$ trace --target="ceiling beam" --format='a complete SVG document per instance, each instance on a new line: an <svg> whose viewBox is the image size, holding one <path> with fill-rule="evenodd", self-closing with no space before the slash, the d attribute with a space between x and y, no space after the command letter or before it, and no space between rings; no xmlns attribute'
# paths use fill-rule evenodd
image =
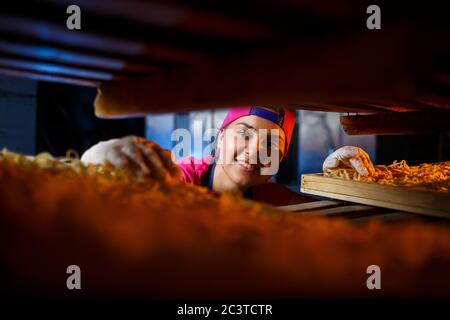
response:
<svg viewBox="0 0 450 320"><path fill-rule="evenodd" d="M48 45L23 42L16 42L5 40L0 40L0 54L10 56L14 56L18 58L28 58L52 63L61 64L68 66L84 67L106 71L104 70L115 71L124 73L139 74L147 74L159 69L152 65L127 61L124 59L115 58L104 55L98 55L79 52Z"/></svg>
<svg viewBox="0 0 450 320"><path fill-rule="evenodd" d="M228 107L234 105L291 105L302 106L326 104L343 105L373 104L388 105L394 104L401 96L410 96L414 89L414 74L410 73L404 58L408 53L408 47L402 29L389 30L385 29L375 33L367 33L352 37L335 39L318 43L306 43L262 51L242 54L218 60L208 59L201 64L166 72L156 73L152 76L139 79L132 79L110 84L106 83L100 87L95 103L96 112L98 116L109 117L127 114L142 114L151 112L180 111L199 109Z"/></svg>
<svg viewBox="0 0 450 320"><path fill-rule="evenodd" d="M38 18L29 18L25 17L0 14L0 31L17 35L29 37L43 42L47 42L59 44L79 49L92 49L105 54L110 52L130 57L134 57L139 56L145 58L173 62L190 62L201 61L205 56L197 52L165 44L159 43L149 38L145 41L119 37L113 34L105 34L93 33L88 31L76 32L67 29L64 24L58 24L45 21Z"/></svg>
<svg viewBox="0 0 450 320"><path fill-rule="evenodd" d="M251 23L244 19L237 19L214 11L197 8L181 3L177 3L173 1L145 1L129 0L125 1L103 0L78 0L76 3L83 11L100 16L127 21L132 21L144 25L151 26L155 26L162 29L170 29L198 35L208 35L217 38L224 38L242 41L261 41L272 37L273 31L261 24ZM66 7L74 3L72 0L46 0L43 2L52 3Z"/></svg>
<svg viewBox="0 0 450 320"><path fill-rule="evenodd" d="M450 132L450 110L444 110L440 111L428 110L430 111L410 112L400 112L379 114L344 116L339 117L341 124L345 132L350 135L385 135L408 134L429 133Z"/></svg>
<svg viewBox="0 0 450 320"><path fill-rule="evenodd" d="M19 59L0 56L0 66L3 67L27 71L48 74L58 76L81 78L90 79L96 81L110 81L123 79L123 77L107 72L93 70L77 67L70 67L62 65L31 60Z"/></svg>
<svg viewBox="0 0 450 320"><path fill-rule="evenodd" d="M48 81L53 82L64 83L74 85L84 86L91 87L98 87L101 82L92 80L73 77L58 76L37 72L28 71L20 70L15 69L6 67L0 67L0 74L9 76L20 77L31 79L39 81Z"/></svg>

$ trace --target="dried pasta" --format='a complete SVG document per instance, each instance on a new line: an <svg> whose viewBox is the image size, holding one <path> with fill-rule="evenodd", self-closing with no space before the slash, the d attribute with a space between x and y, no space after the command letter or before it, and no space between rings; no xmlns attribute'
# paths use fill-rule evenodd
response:
<svg viewBox="0 0 450 320"><path fill-rule="evenodd" d="M371 182L388 185L399 186L405 186L410 187L412 186L430 188L438 191L449 192L450 184L450 162L430 163L426 163L415 166L409 166L404 159L399 162L395 161L390 165L378 165L374 166L375 172L368 176L362 176L355 170L351 168L328 169L324 174L326 176L351 180L367 182Z"/></svg>

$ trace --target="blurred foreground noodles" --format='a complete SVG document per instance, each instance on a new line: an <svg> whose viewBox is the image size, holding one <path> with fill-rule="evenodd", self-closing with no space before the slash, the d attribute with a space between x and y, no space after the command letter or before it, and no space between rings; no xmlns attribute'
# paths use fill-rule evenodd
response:
<svg viewBox="0 0 450 320"><path fill-rule="evenodd" d="M375 222L357 226L344 219L336 219L285 212L229 194L215 194L205 188L179 182L168 183L136 178L131 172L116 170L107 166L84 166L75 155L56 159L47 154L29 157L3 150L0 154L0 280L2 286L0 297L35 297L122 298L245 298L378 297L450 297L450 232L449 225L412 220L387 224ZM81 267L82 289L78 294L66 289L66 268L73 263ZM381 267L382 290L367 290L367 269L371 264ZM400 164L390 168L388 173L394 175L405 166Z"/></svg>

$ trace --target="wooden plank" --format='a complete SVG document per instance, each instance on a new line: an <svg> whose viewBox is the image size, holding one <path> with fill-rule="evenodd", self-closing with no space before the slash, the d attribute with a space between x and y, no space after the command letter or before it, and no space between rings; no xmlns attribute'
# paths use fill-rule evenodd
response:
<svg viewBox="0 0 450 320"><path fill-rule="evenodd" d="M448 96L442 96L428 92L426 93L420 94L417 98L417 100L425 104L438 108L445 109L443 108L450 109L450 97Z"/></svg>
<svg viewBox="0 0 450 320"><path fill-rule="evenodd" d="M290 212L309 215L320 215L334 217L339 217L349 219L360 219L386 215L391 214L390 209L379 208L370 206L356 205L346 202L331 200L324 200L320 201L317 201L300 204L277 207L277 209Z"/></svg>
<svg viewBox="0 0 450 320"><path fill-rule="evenodd" d="M33 72L44 73L58 76L62 76L80 78L90 79L98 81L105 81L118 80L123 77L118 76L108 72L99 71L95 70L90 70L85 68L77 67L70 67L51 63L21 59L17 59L5 57L0 56L0 66L8 68L16 69Z"/></svg>
<svg viewBox="0 0 450 320"><path fill-rule="evenodd" d="M179 3L172 6L165 3L148 3L144 1L107 1L103 2L93 1L87 1L80 4L83 12L82 32L78 32L75 37L70 30L66 30L65 38L79 38L83 37L89 42L87 35L119 40L131 44L140 44L148 49L147 56L156 59L175 62L200 61L204 53L220 55L239 49L251 47L271 36L271 30L260 24L255 24L243 19L239 19L224 17L219 13L210 13L202 9L198 10ZM59 35L63 30L54 27L61 25L61 12L65 11L66 6L56 5L49 3L42 5L42 1L30 0L27 6L18 6L13 3L7 3L2 8L3 15L16 18L20 17L32 21L38 29L44 26L49 27L46 36L57 36L58 41L65 41ZM8 30L13 33L17 32L9 23Z"/></svg>
<svg viewBox="0 0 450 320"><path fill-rule="evenodd" d="M340 116L340 122L345 132L350 135L368 135L372 134L381 135L404 134L429 133L450 132L450 110L435 111L431 110L427 112L403 112L363 115Z"/></svg>
<svg viewBox="0 0 450 320"><path fill-rule="evenodd" d="M150 112L182 111L200 109L222 108L234 105L304 105L323 103L346 104L357 104L363 101L384 104L401 94L406 96L410 94L412 78L404 65L408 47L402 30L398 28L397 32L372 33L354 37L335 39L319 43L304 43L300 46L282 45L274 49L261 50L218 59L204 60L201 64L165 73L157 73L150 77L139 79L132 79L113 84L106 84L100 88L95 103L96 115L104 117L110 117L126 114L144 114ZM388 46L389 50L379 50Z"/></svg>
<svg viewBox="0 0 450 320"><path fill-rule="evenodd" d="M273 31L261 24L255 24L243 19L240 20L220 13L194 7L186 4L178 3L146 1L138 1L84 0L78 0L77 4L87 12L114 19L120 18L125 20L139 23L145 25L151 25L159 27L163 29L172 29L190 33L211 35L217 37L236 39L244 41L261 40L267 39L273 35ZM53 2L66 7L74 2L71 0L46 0L46 2Z"/></svg>
<svg viewBox="0 0 450 320"><path fill-rule="evenodd" d="M421 220L425 216L422 216L410 213L398 211L393 211L395 212L391 212L378 215L374 215L365 217L359 217L351 220L352 223L359 225L365 224L376 221L382 223L387 223L404 221Z"/></svg>
<svg viewBox="0 0 450 320"><path fill-rule="evenodd" d="M313 103L306 106L300 106L298 107L304 110L321 111L337 112L358 113L376 113L380 112L385 113L389 113L392 111L389 107L385 106L365 104L361 103L357 104L342 103L340 104L320 103L320 104Z"/></svg>
<svg viewBox="0 0 450 320"><path fill-rule="evenodd" d="M0 53L23 58L29 58L46 62L55 63L59 63L70 66L79 66L103 70L118 71L143 74L152 72L159 69L153 65L128 61L122 58L118 58L110 57L104 54L102 55L90 53L77 52L76 50L62 48L56 45L46 45L30 42L19 42L4 40L0 40Z"/></svg>
<svg viewBox="0 0 450 320"><path fill-rule="evenodd" d="M290 107L307 110L318 111L338 112L345 113L358 113L367 114L382 113L388 115L395 113L402 112L437 111L446 110L445 107L428 104L417 100L407 100L402 98L395 102L397 103L387 105L368 103L351 104L347 103L334 104L326 103L311 103L307 105L298 105L300 106L293 105Z"/></svg>
<svg viewBox="0 0 450 320"><path fill-rule="evenodd" d="M402 187L397 187L372 183L361 182L335 178L325 177L321 174L309 174L302 175L301 188L302 192L331 198L387 208L441 217L450 218L450 198L448 193L430 191L418 188Z"/></svg>
<svg viewBox="0 0 450 320"><path fill-rule="evenodd" d="M421 188L406 187L385 185L374 183L362 182L338 178L326 177L321 174L307 174L302 176L302 186L323 191L342 193L362 197L371 197L374 199L380 199L391 202L410 202L410 200L405 200L404 198L413 196L415 201L426 207L431 207L439 201L442 201L441 205L444 205L450 209L450 197L448 197L448 193L436 192Z"/></svg>
<svg viewBox="0 0 450 320"><path fill-rule="evenodd" d="M303 212L303 214L313 215L330 216L334 216L364 212L365 215L368 211L372 211L378 209L373 207L364 205L356 205L352 204L354 205L349 205L332 208L316 210L311 210Z"/></svg>
<svg viewBox="0 0 450 320"><path fill-rule="evenodd" d="M137 66L148 65L162 69L168 69L180 65L180 61L174 61L157 59L152 56L147 56L143 53L139 53L139 51L133 50L137 48L133 47L129 51L128 48L119 50L105 50L100 44L97 48L95 45L79 45L75 42L66 41L60 42L56 41L55 37L41 38L37 37L36 34L16 33L3 29L2 29L0 21L0 39L9 43L18 43L35 47L44 47L51 48L55 50L62 50L74 54L85 55L110 59L115 59L129 63L133 66L133 64L137 64Z"/></svg>
<svg viewBox="0 0 450 320"><path fill-rule="evenodd" d="M298 204L276 207L279 209L292 212L297 212L307 210L322 208L326 207L333 206L341 205L343 203L340 201L325 200L321 201L316 201Z"/></svg>
<svg viewBox="0 0 450 320"><path fill-rule="evenodd" d="M191 50L171 46L155 41L147 41L137 40L110 35L94 33L88 31L78 32L73 32L67 29L64 24L58 24L36 19L0 14L0 31L26 36L37 40L69 46L76 48L82 48L93 49L99 52L106 53L111 52L133 57L137 56L173 62L200 62L206 55Z"/></svg>
<svg viewBox="0 0 450 320"><path fill-rule="evenodd" d="M41 81L48 81L76 85L92 87L98 87L100 84L100 82L93 80L79 78L73 77L68 77L52 75L37 72L33 72L14 69L2 67L0 67L0 74L11 76L27 78L36 80Z"/></svg>

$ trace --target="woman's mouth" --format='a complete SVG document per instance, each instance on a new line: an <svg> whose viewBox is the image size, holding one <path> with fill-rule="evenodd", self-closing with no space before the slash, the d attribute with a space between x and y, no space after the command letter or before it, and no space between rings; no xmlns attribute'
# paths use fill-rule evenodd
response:
<svg viewBox="0 0 450 320"><path fill-rule="evenodd" d="M249 172L253 172L259 169L260 167L256 164L251 164L245 161L235 159L235 163L242 169L245 171Z"/></svg>

